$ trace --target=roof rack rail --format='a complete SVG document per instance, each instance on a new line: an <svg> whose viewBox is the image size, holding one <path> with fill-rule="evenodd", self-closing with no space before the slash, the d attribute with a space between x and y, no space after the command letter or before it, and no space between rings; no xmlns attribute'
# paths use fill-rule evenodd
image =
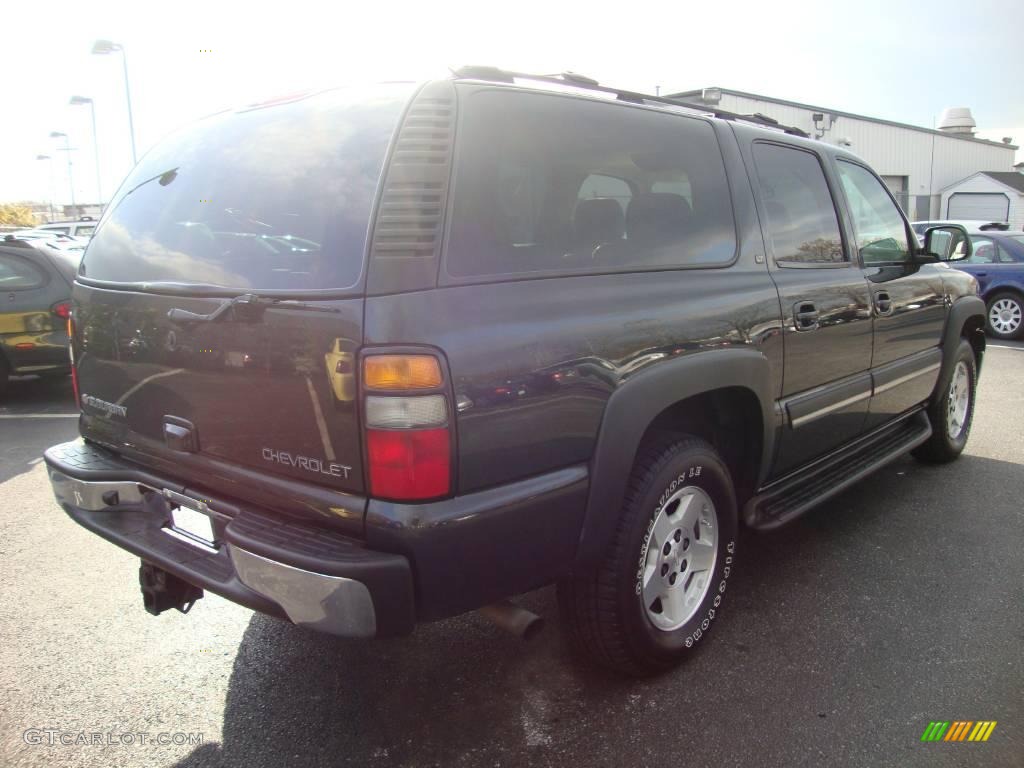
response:
<svg viewBox="0 0 1024 768"><path fill-rule="evenodd" d="M797 127L782 124L772 118L758 113L749 115L736 113L682 100L601 85L597 80L575 72L566 72L555 74L539 75L505 70L490 66L465 66L451 70L456 79L472 79L496 82L512 83L516 78L579 88L616 95L617 100L640 104L651 102L683 107L714 116L721 119L747 122L763 126L776 128L788 134L806 138L810 137L808 133Z"/></svg>

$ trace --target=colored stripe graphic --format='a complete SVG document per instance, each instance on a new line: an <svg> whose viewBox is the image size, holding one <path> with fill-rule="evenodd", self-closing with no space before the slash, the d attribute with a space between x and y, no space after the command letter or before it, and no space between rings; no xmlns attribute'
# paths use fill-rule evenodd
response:
<svg viewBox="0 0 1024 768"><path fill-rule="evenodd" d="M921 736L921 742L935 742L939 741L952 742L961 742L966 741L977 742L988 741L998 721L930 721Z"/></svg>

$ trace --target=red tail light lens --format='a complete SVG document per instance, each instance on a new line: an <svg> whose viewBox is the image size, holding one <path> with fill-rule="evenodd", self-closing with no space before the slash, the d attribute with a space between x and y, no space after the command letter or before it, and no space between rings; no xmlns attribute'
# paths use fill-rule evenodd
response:
<svg viewBox="0 0 1024 768"><path fill-rule="evenodd" d="M390 430L368 429L366 433L370 491L374 497L398 500L417 500L444 496L450 492L450 436L447 428L417 430Z"/></svg>
<svg viewBox="0 0 1024 768"><path fill-rule="evenodd" d="M71 301L56 303L51 309L54 314L63 319L69 319L71 316Z"/></svg>

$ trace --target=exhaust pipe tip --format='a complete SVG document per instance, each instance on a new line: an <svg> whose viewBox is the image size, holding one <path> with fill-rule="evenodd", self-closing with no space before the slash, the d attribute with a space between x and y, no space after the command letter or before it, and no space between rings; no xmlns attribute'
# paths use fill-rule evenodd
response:
<svg viewBox="0 0 1024 768"><path fill-rule="evenodd" d="M498 627L525 641L529 641L535 637L544 629L544 618L509 601L504 600L481 608L477 611Z"/></svg>

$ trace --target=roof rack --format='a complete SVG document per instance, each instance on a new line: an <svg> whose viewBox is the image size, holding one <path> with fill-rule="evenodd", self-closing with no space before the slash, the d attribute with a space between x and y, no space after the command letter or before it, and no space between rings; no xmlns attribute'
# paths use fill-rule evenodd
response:
<svg viewBox="0 0 1024 768"><path fill-rule="evenodd" d="M603 86L595 79L574 72L565 72L556 74L538 75L505 70L489 66L465 66L451 71L457 79L470 79L509 83L513 83L516 78L579 88L616 95L617 100L640 104L651 102L682 107L708 114L724 120L741 121L778 129L790 135L811 138L808 133L799 128L782 124L770 117L760 114L739 114L672 98Z"/></svg>

